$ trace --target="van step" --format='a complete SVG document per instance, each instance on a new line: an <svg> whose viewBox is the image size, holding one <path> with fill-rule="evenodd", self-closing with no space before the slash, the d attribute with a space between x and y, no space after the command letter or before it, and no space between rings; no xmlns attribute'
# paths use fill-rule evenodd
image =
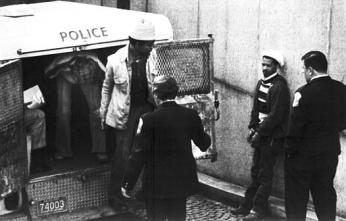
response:
<svg viewBox="0 0 346 221"><path fill-rule="evenodd" d="M33 221L73 221L92 220L107 217L116 215L116 214L113 209L112 209L108 206L101 206L103 207L93 208L88 208L82 209L78 211L72 212L63 213L50 215L48 216L44 216L33 218Z"/></svg>
<svg viewBox="0 0 346 221"><path fill-rule="evenodd" d="M59 215L59 217L64 217L65 212L68 217L73 212L89 208L100 208L108 205L108 189L110 178L110 166L100 166L98 167L85 169L62 173L48 175L31 179L26 188L28 196L29 209L31 217L34 219L38 219L38 218L46 220L48 216L52 216Z"/></svg>
<svg viewBox="0 0 346 221"><path fill-rule="evenodd" d="M28 221L28 218L24 211L18 211L16 212L12 212L12 213L0 216L0 221Z"/></svg>

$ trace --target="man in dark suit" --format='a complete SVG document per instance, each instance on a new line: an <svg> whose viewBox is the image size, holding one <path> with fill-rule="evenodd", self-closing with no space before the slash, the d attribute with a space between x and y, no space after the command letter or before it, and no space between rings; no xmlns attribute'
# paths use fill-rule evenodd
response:
<svg viewBox="0 0 346 221"><path fill-rule="evenodd" d="M302 56L302 71L306 77L307 84L297 90L294 96L293 107L290 119L290 123L286 145L285 178L285 189L286 211L287 219L297 221L306 219L306 207L309 197L309 190L313 199L317 216L319 220L335 220L336 212L336 193L333 186L333 182L338 162L338 156L340 153L339 133L346 128L346 86L340 82L332 79L327 73L328 64L325 55L318 51L311 51Z"/></svg>
<svg viewBox="0 0 346 221"><path fill-rule="evenodd" d="M143 182L144 194L148 218L151 220L186 220L186 198L190 195L194 194L198 188L198 182L196 168L196 163L192 153L191 140L203 151L207 150L211 143L210 136L204 132L203 126L198 113L194 110L183 107L177 104L174 100L178 91L178 87L174 78L166 76L159 76L154 81L154 96L155 100L158 105L158 109L141 117L137 131L137 135L133 151L130 157L126 172L124 178L122 191L126 197L126 190L131 190L142 167L144 166L144 180Z"/></svg>

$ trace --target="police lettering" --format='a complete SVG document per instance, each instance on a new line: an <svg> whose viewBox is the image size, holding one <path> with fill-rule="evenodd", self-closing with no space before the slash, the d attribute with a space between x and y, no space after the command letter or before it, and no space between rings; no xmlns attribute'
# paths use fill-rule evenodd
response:
<svg viewBox="0 0 346 221"><path fill-rule="evenodd" d="M60 36L62 41L64 42L67 40L72 40L74 41L83 39L81 40L83 40L95 38L99 38L109 36L105 27L99 27L97 28L74 30L64 32L60 32Z"/></svg>

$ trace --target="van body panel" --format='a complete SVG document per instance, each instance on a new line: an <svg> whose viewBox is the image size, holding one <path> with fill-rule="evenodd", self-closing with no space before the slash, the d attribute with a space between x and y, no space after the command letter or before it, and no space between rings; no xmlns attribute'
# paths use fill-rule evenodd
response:
<svg viewBox="0 0 346 221"><path fill-rule="evenodd" d="M97 45L98 48L110 46L123 45L127 40L130 32L139 20L144 19L148 19L155 25L156 37L158 41L173 39L173 30L168 18L163 15L120 9L109 7L70 2L58 1L49 2L0 7L0 26L5 30L0 37L0 45L2 50L0 52L0 60L4 60L74 51L77 50L82 50L91 45Z"/></svg>
<svg viewBox="0 0 346 221"><path fill-rule="evenodd" d="M0 68L0 169L0 198L19 190L23 187L27 180L28 176L28 167L26 143L24 128L24 114L23 103L22 80L21 62L18 59L1 65Z"/></svg>

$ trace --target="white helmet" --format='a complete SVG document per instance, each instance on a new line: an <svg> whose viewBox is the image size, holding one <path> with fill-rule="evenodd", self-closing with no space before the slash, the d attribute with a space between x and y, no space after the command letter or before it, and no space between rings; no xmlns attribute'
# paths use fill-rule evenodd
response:
<svg viewBox="0 0 346 221"><path fill-rule="evenodd" d="M269 57L277 61L281 68L282 67L283 67L285 63L283 55L278 51L274 50L268 50L263 52L262 57Z"/></svg>

